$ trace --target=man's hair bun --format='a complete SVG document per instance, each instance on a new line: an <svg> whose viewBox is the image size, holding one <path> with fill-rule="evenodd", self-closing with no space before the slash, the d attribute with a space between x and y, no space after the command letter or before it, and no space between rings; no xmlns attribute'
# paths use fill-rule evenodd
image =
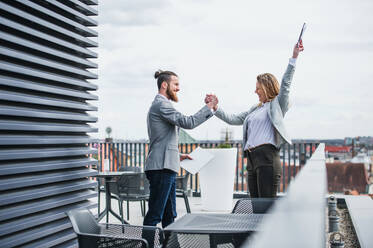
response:
<svg viewBox="0 0 373 248"><path fill-rule="evenodd" d="M158 89L160 89L163 82L165 82L169 83L171 81L172 77L173 76L179 77L177 75L177 74L171 71L164 71L159 69L159 70L156 71L154 75L154 78L157 79L157 83Z"/></svg>
<svg viewBox="0 0 373 248"><path fill-rule="evenodd" d="M163 74L163 71L159 69L159 70L156 71L154 75L154 78L157 79L162 72Z"/></svg>

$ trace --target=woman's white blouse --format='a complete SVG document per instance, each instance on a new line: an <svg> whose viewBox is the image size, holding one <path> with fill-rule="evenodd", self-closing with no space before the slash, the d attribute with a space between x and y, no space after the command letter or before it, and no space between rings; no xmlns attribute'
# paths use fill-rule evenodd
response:
<svg viewBox="0 0 373 248"><path fill-rule="evenodd" d="M248 137L247 142L245 145L244 150L255 147L262 144L269 143L275 145L275 139L274 128L272 124L268 114L268 109L271 103L267 102L260 106L256 110L249 114L245 121L249 122L248 123L247 128L247 133Z"/></svg>
<svg viewBox="0 0 373 248"><path fill-rule="evenodd" d="M247 128L247 132L248 138L244 148L244 150L255 147L259 145L269 143L275 145L275 137L274 128L269 117L268 113L268 109L271 103L267 102L262 105L262 106L257 108L256 110L249 114L245 121L249 122L248 123ZM295 67L296 63L296 58L290 58L288 63Z"/></svg>

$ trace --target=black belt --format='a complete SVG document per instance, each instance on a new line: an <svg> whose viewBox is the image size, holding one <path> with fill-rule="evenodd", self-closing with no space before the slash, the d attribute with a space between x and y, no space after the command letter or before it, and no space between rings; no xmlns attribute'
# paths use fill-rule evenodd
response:
<svg viewBox="0 0 373 248"><path fill-rule="evenodd" d="M262 144L251 148L249 148L246 150L244 150L244 157L248 157L250 153L254 152L256 149L261 147L269 145L269 146L273 146L273 144L268 143L264 143L266 144Z"/></svg>

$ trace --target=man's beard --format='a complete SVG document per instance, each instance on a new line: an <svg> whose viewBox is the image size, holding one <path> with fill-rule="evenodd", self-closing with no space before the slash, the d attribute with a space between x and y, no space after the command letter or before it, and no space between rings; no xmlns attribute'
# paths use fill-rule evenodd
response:
<svg viewBox="0 0 373 248"><path fill-rule="evenodd" d="M176 92L172 91L171 90L169 86L167 88L167 94L170 98L172 101L177 102L178 102L178 98Z"/></svg>

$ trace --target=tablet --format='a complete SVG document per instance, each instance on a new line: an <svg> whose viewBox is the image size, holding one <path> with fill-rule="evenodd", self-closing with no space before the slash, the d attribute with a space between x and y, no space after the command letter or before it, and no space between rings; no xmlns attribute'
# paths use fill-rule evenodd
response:
<svg viewBox="0 0 373 248"><path fill-rule="evenodd" d="M306 28L306 23L304 23L301 30L298 40L297 45L299 45L299 43L301 40Z"/></svg>

